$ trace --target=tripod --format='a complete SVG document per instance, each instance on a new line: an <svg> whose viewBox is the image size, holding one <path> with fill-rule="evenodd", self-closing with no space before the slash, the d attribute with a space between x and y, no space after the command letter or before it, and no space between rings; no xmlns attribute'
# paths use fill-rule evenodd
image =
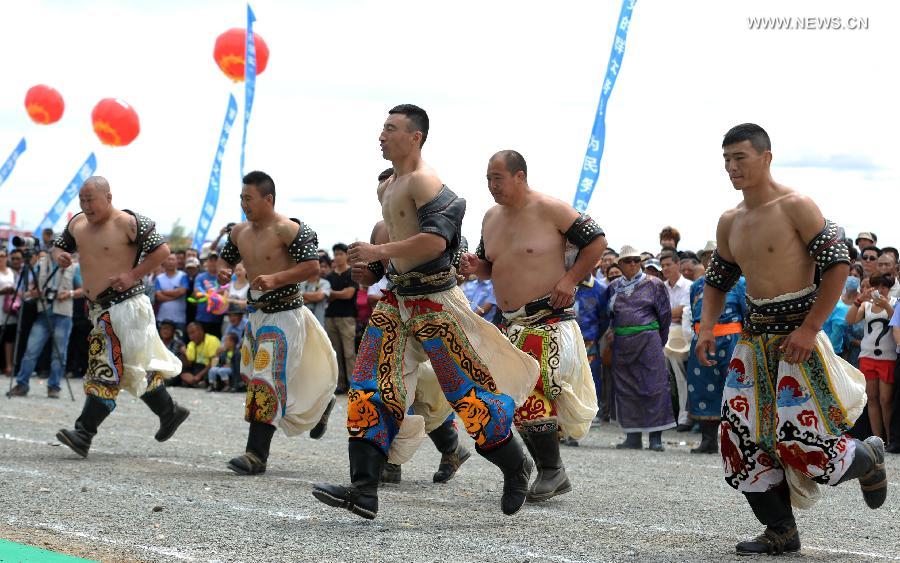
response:
<svg viewBox="0 0 900 563"><path fill-rule="evenodd" d="M32 253L24 249L22 252L24 260L22 272L16 285L14 295L18 295L23 289L28 287L28 277L33 278L35 286L38 291L37 304L38 311L42 309L47 325L52 348L51 353L61 367L71 401L75 401L65 364L57 342L55 336L54 324L50 315L49 308L51 299L47 299L47 286L60 270L56 264L45 282L45 287L40 288L40 279L31 263ZM19 360L18 356L22 330L24 304L19 310L19 318L17 323L12 362L15 370L10 379L9 390L11 392L16 375L15 368ZM0 341L2 343L8 324L4 323L0 330ZM10 400L12 397L8 392L7 396Z"/></svg>

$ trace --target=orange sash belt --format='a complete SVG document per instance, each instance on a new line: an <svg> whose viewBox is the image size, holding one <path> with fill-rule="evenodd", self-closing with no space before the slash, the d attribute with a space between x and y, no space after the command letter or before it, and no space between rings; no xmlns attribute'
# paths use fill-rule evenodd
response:
<svg viewBox="0 0 900 563"><path fill-rule="evenodd" d="M713 333L714 337L718 337L741 333L743 328L741 322L733 322L731 323L716 324L713 328ZM695 332L699 334L700 323L695 323L694 328Z"/></svg>

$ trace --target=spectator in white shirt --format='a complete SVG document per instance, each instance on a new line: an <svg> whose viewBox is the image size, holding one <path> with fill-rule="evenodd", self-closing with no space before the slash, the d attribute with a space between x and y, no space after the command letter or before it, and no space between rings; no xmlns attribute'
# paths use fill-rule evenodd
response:
<svg viewBox="0 0 900 563"><path fill-rule="evenodd" d="M686 340L690 341L690 337L684 334L681 323L684 312L689 310L689 303L691 282L682 275L680 269L680 262L676 253L671 251L664 251L660 256L660 260L672 310L672 319L669 334L670 338L676 333L675 340ZM689 420L687 406L687 398L688 394L687 383L683 370L673 370L675 377L678 392L679 406L678 425L676 429L682 432L689 431L691 427Z"/></svg>

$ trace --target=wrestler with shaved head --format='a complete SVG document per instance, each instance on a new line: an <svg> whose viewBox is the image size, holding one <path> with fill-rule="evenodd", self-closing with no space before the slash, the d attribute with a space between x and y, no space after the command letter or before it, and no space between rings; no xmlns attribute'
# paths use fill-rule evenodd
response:
<svg viewBox="0 0 900 563"><path fill-rule="evenodd" d="M571 491L572 487L560 457L559 434L576 440L585 436L597 411L596 394L582 336L574 310L576 288L588 275L607 246L604 232L593 219L575 210L571 205L532 189L528 183L526 160L517 150L502 150L490 157L486 174L488 188L497 205L488 210L483 219L481 241L474 254L466 253L461 258L461 274L492 280L497 303L503 315L499 328L517 348L532 355L540 365L540 377L525 403L515 411L514 422L538 468L538 476L526 495L529 502L540 502ZM573 263L567 264L568 249L578 254Z"/></svg>
<svg viewBox="0 0 900 563"><path fill-rule="evenodd" d="M53 257L64 269L72 263L71 253L78 251L83 281L83 291L90 304L89 314L94 327L90 335L88 369L84 378L85 404L73 430L61 429L56 438L81 456L86 457L98 426L114 410L118 393L123 389L141 398L160 419L160 428L154 437L160 442L168 440L190 412L174 402L163 385L164 377L181 373L181 362L167 349L158 336L153 310L141 279L161 264L170 253L168 246L156 231L154 221L128 210L119 210L113 207L110 186L105 178L96 175L86 180L78 194L82 212L75 215L54 242Z"/></svg>

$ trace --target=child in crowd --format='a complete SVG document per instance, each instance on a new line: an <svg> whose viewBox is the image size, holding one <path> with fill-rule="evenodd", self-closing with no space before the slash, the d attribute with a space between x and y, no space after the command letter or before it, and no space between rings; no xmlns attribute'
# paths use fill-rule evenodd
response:
<svg viewBox="0 0 900 563"><path fill-rule="evenodd" d="M226 392L231 390L233 385L236 385L236 379L240 379L239 370L239 359L240 353L238 347L238 336L234 333L226 333L224 338L222 347L219 348L217 357L214 361L214 365L210 368L208 379L209 383L207 391L222 391Z"/></svg>

